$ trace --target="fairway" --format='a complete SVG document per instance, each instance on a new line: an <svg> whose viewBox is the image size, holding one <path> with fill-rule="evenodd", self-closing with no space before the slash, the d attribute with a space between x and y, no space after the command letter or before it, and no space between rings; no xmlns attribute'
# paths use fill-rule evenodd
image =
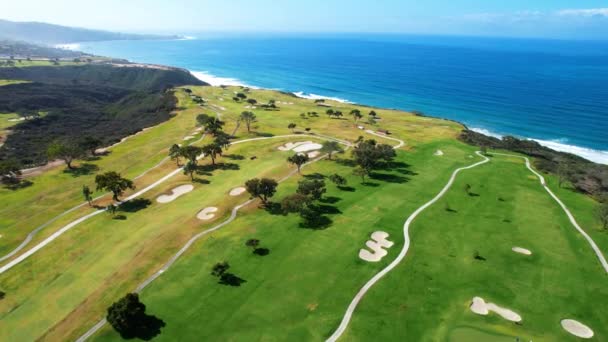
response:
<svg viewBox="0 0 608 342"><path fill-rule="evenodd" d="M362 286L397 257L404 245L404 221L445 188L445 194L420 212L409 228L411 244L405 258L365 293L340 341L394 340L463 341L474 339L512 340L516 337L535 340L564 340L570 337L559 325L561 318L577 319L591 327L598 339L608 338L605 308L588 309L608 295L604 285L607 277L589 246L520 158L489 154L489 162L472 147L455 139L463 126L450 121L376 108L378 120L367 119L371 108L326 100L323 104L268 90L246 90L240 87L189 87L191 94L183 87L176 91L180 107L169 121L145 130L109 148L110 154L76 164L94 171L74 175L60 165L31 176L32 185L16 190L0 189L2 235L0 242L0 257L14 250L38 226L32 239L0 265L19 260L0 274L0 289L8 294L0 303L0 340L75 340L104 317L108 306L149 279L153 279L140 294L149 314L157 316L165 325L153 340L324 341L337 329L350 302ZM319 201L324 224L314 228L303 226L298 214L286 214L271 206L264 208L242 188L248 179L264 177L282 180L271 202L277 203L294 192L302 179L324 179L327 190ZM52 234L98 209L87 206L80 193L83 184L94 185L95 174L111 170L135 180L136 189L125 192L124 199L136 193L141 206L119 212L122 220L102 211L57 235ZM193 181L167 154L172 144L203 146L214 139L197 128L195 117L202 113L224 120L224 130L235 137L213 166L209 157L201 160ZM396 157L363 180L355 171L351 152L360 136L395 147ZM608 240L591 215L595 202L566 188L555 190L577 218L603 251ZM319 148L326 140L339 141L347 152L334 154L332 161L320 154L299 173L286 159L296 152ZM365 262L358 254L375 231L385 231L393 244L379 262ZM522 315L521 325L510 322L493 313L483 316L472 313L468 307L476 295ZM241 280L240 286L223 286L210 274L212 266L224 260L230 263L230 271ZM234 102L233 96L242 91L258 105L275 101L278 108L265 111L244 101ZM108 324L92 335L93 340L121 340ZM111 200L111 195L96 191L93 203L103 209ZM256 118L249 130L239 117L244 110L254 111ZM244 243L256 238L267 254L257 255ZM347 184L337 187L328 177L337 174L345 178ZM188 247L168 269L163 268L184 246ZM529 256L512 252L515 245L532 251ZM354 107L364 114L359 122L349 114ZM344 113L342 117L326 115L326 107ZM192 238L217 227L189 245ZM195 95L204 99L204 105L196 104ZM42 246L35 253L27 254L33 246ZM546 176L552 190L555 177Z"/></svg>

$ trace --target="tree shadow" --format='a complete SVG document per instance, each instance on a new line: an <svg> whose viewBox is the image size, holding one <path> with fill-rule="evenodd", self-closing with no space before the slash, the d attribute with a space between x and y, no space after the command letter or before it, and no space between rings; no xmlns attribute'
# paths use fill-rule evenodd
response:
<svg viewBox="0 0 608 342"><path fill-rule="evenodd" d="M224 285L237 287L246 282L246 280L239 277L231 273L225 272L220 277L220 279L218 283Z"/></svg>
<svg viewBox="0 0 608 342"><path fill-rule="evenodd" d="M320 199L319 202L324 203L330 204L334 204L340 201L341 199L341 198L333 196L328 196Z"/></svg>
<svg viewBox="0 0 608 342"><path fill-rule="evenodd" d="M317 207L320 214L328 214L332 215L341 214L342 212L337 207L328 205L319 205L315 207Z"/></svg>
<svg viewBox="0 0 608 342"><path fill-rule="evenodd" d="M148 341L159 335L161 332L161 328L165 327L166 323L161 319L153 315L142 314L142 315L132 322L132 328L127 331L120 333L121 337L125 339L134 339L136 338Z"/></svg>
<svg viewBox="0 0 608 342"><path fill-rule="evenodd" d="M88 163L84 163L79 166L75 168L71 169L66 169L62 172L64 173L72 175L74 177L78 177L88 175L99 170L99 168L97 165Z"/></svg>
<svg viewBox="0 0 608 342"><path fill-rule="evenodd" d="M334 158L334 159L338 164L346 166L353 167L357 166L356 162L355 161L351 159L341 158Z"/></svg>
<svg viewBox="0 0 608 342"><path fill-rule="evenodd" d="M21 179L23 180L9 181L3 181L3 183L4 187L10 190L15 191L21 189L26 188L33 185L33 182L30 181L26 179Z"/></svg>
<svg viewBox="0 0 608 342"><path fill-rule="evenodd" d="M118 214L120 215L115 215L111 218L114 220L120 220L122 221L127 219L128 218L124 215Z"/></svg>
<svg viewBox="0 0 608 342"><path fill-rule="evenodd" d="M194 178L193 182L201 184L210 184L211 182L209 180L201 178Z"/></svg>
<svg viewBox="0 0 608 342"><path fill-rule="evenodd" d="M317 230L322 230L328 228L333 222L331 219L326 216L321 215L317 215L319 216L303 219L303 221L298 225L302 228Z"/></svg>
<svg viewBox="0 0 608 342"><path fill-rule="evenodd" d="M338 189L342 191L351 192L355 192L356 189L354 187L348 186L337 186Z"/></svg>
<svg viewBox="0 0 608 342"><path fill-rule="evenodd" d="M326 176L322 174L318 173L313 173L311 174L307 174L302 176L307 179L322 180L326 178Z"/></svg>
<svg viewBox="0 0 608 342"><path fill-rule="evenodd" d="M146 208L152 204L152 202L148 199L142 198L138 198L125 202L124 202L119 206L119 210L126 212L132 213Z"/></svg>
<svg viewBox="0 0 608 342"><path fill-rule="evenodd" d="M271 251L267 248L261 247L262 248L257 248L252 252L255 254L261 256L265 256L269 254L270 252Z"/></svg>
<svg viewBox="0 0 608 342"><path fill-rule="evenodd" d="M198 166L197 170L197 174L203 174L208 173L205 175L211 175L210 172L212 172L216 170L240 170L240 166L238 164L232 163L225 163L221 162L223 163L210 164L202 165Z"/></svg>
<svg viewBox="0 0 608 342"><path fill-rule="evenodd" d="M338 214L342 212L335 207L326 205L309 205L304 208L300 213L302 220L299 225L302 228L304 228L316 230L320 230L328 228L334 222L324 214Z"/></svg>
<svg viewBox="0 0 608 342"><path fill-rule="evenodd" d="M232 160L244 160L245 158L244 156L236 154L227 154L223 155L224 158Z"/></svg>
<svg viewBox="0 0 608 342"><path fill-rule="evenodd" d="M272 202L268 202L264 207L264 211L265 209L269 214L273 215L277 215L284 216L287 214L283 209L279 203Z"/></svg>
<svg viewBox="0 0 608 342"><path fill-rule="evenodd" d="M458 211L453 209L449 207L447 207L444 209L448 212L453 213L457 213Z"/></svg>
<svg viewBox="0 0 608 342"><path fill-rule="evenodd" d="M468 196L473 197L479 197L480 195L476 193L472 192L468 192L468 194L467 192Z"/></svg>
<svg viewBox="0 0 608 342"><path fill-rule="evenodd" d="M371 182L367 181L365 181L361 183L362 185L370 187L378 187L381 185L378 183Z"/></svg>
<svg viewBox="0 0 608 342"><path fill-rule="evenodd" d="M269 133L259 132L255 132L254 134L259 137L273 137L274 135L275 134Z"/></svg>
<svg viewBox="0 0 608 342"><path fill-rule="evenodd" d="M378 180L391 183L405 183L409 181L409 178L392 174L373 172L369 177L375 180Z"/></svg>

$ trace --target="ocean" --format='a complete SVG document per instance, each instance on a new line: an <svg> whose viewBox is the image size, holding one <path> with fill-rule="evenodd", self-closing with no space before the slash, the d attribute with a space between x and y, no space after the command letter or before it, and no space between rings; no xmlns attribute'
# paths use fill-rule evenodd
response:
<svg viewBox="0 0 608 342"><path fill-rule="evenodd" d="M213 34L193 34L196 38L167 41L113 41L78 44L70 47L94 54L128 59L135 62L163 64L185 68L201 79L213 85L244 85L292 92L298 96L312 98L322 97L382 107L421 111L428 115L456 120L477 131L496 136L510 135L532 139L554 149L574 153L596 162L608 164L608 41L572 41L525 39L400 35L345 35Z"/></svg>

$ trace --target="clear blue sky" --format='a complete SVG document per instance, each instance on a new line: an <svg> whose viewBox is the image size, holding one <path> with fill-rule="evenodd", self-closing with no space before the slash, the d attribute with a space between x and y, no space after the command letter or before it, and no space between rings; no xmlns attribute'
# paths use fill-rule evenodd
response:
<svg viewBox="0 0 608 342"><path fill-rule="evenodd" d="M76 0L13 0L3 3L0 18L21 21L40 21L75 26L121 31L166 33L171 32L237 31L292 32L386 32L540 37L593 39L608 39L608 0L374 0L144 0L110 0L98 1Z"/></svg>

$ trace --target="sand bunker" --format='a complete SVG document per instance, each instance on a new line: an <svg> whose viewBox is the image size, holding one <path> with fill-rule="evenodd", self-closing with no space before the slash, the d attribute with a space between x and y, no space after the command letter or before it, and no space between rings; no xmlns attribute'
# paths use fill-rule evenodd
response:
<svg viewBox="0 0 608 342"><path fill-rule="evenodd" d="M439 150L438 150L433 154L436 156L442 156L444 155L443 151Z"/></svg>
<svg viewBox="0 0 608 342"><path fill-rule="evenodd" d="M514 252L526 255L530 255L533 253L529 250L524 248L518 247L513 247L512 250Z"/></svg>
<svg viewBox="0 0 608 342"><path fill-rule="evenodd" d="M371 234L371 240L366 241L366 246L374 252L370 252L365 249L360 249L359 253L359 257L364 260L370 262L376 262L380 261L383 257L387 255L385 248L390 248L394 243L386 239L389 235L388 233L381 231L376 231Z"/></svg>
<svg viewBox="0 0 608 342"><path fill-rule="evenodd" d="M308 156L310 159L315 158L320 155L320 152L318 151L315 151L308 153Z"/></svg>
<svg viewBox="0 0 608 342"><path fill-rule="evenodd" d="M190 140L196 138L193 136L187 136L182 139L185 141Z"/></svg>
<svg viewBox="0 0 608 342"><path fill-rule="evenodd" d="M489 312L492 311L496 313L505 319L514 322L519 322L522 320L521 316L514 312L508 309L500 307L493 303L487 303L480 297L474 297L471 305L470 306L471 311L477 314L482 315L488 315Z"/></svg>
<svg viewBox="0 0 608 342"><path fill-rule="evenodd" d="M246 190L246 188L242 187L236 187L238 188L233 188L229 193L230 196L238 196L245 192Z"/></svg>
<svg viewBox="0 0 608 342"><path fill-rule="evenodd" d="M162 195L158 196L156 200L157 200L158 203L168 203L174 200L178 197L186 193L190 192L194 189L193 185L189 184L185 184L187 185L182 185L172 189L172 194L170 195Z"/></svg>
<svg viewBox="0 0 608 342"><path fill-rule="evenodd" d="M200 220L209 220L215 217L215 214L212 214L218 211L218 208L216 207L208 207L203 209L197 214L197 218Z"/></svg>
<svg viewBox="0 0 608 342"><path fill-rule="evenodd" d="M9 122L14 122L23 121L26 119L22 117L23 118L16 118L8 119Z"/></svg>
<svg viewBox="0 0 608 342"><path fill-rule="evenodd" d="M575 336L582 338L588 339L594 336L593 331L587 326L575 320L571 319L565 319L561 321L561 325L566 331Z"/></svg>
<svg viewBox="0 0 608 342"><path fill-rule="evenodd" d="M302 152L306 152L318 150L322 148L322 145L317 143L305 143L307 144L302 144L293 148L293 151L298 153Z"/></svg>
<svg viewBox="0 0 608 342"><path fill-rule="evenodd" d="M296 147L305 144L312 144L312 141L305 141L303 142L294 142L296 143L289 142L277 148L282 151L287 151L291 150Z"/></svg>

